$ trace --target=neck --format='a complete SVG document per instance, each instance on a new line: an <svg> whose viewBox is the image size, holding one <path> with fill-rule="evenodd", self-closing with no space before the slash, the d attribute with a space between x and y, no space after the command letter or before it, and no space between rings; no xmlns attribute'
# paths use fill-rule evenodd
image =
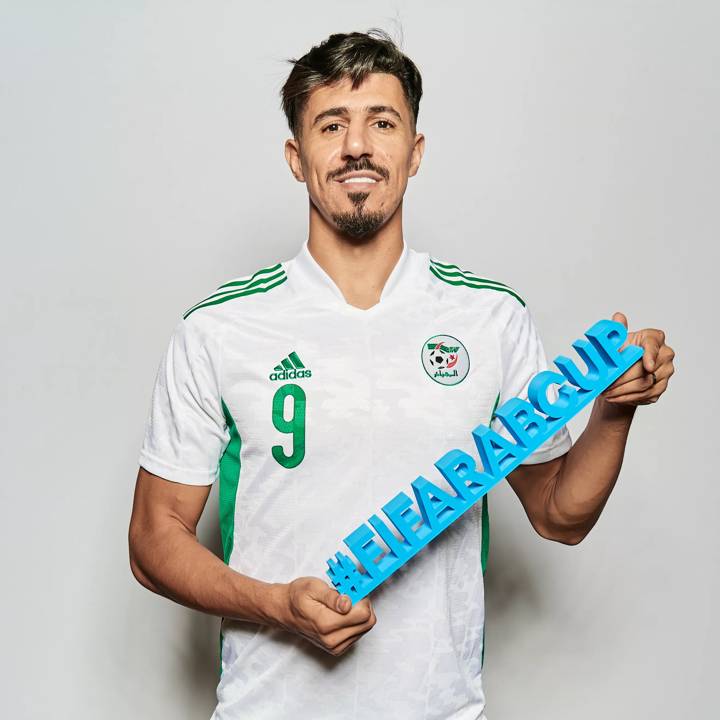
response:
<svg viewBox="0 0 720 720"><path fill-rule="evenodd" d="M401 254L403 246L402 221L402 201L391 217L375 234L361 239L351 238L339 232L336 227L327 222L311 202L308 249L315 260L336 284L349 304L362 309L367 309L378 303L384 286Z"/></svg>

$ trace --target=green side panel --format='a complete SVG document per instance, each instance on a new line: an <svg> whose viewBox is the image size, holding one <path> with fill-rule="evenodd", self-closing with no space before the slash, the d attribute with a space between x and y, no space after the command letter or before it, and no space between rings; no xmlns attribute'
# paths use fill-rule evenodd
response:
<svg viewBox="0 0 720 720"><path fill-rule="evenodd" d="M230 435L230 440L220 460L219 467L219 518L224 562L228 564L234 541L234 519L237 491L241 466L240 461L241 439L234 421L224 401L221 401L224 416ZM220 676L222 674L222 659L223 637L221 626L219 640Z"/></svg>
<svg viewBox="0 0 720 720"><path fill-rule="evenodd" d="M501 292L505 292L515 297L522 306L526 305L523 299L516 293L508 287L488 284L466 278L456 280L452 280L440 274L436 268L431 265L428 267L434 275L447 284L458 286L464 286L476 289L484 289L493 290Z"/></svg>
<svg viewBox="0 0 720 720"><path fill-rule="evenodd" d="M234 541L234 519L237 491L240 475L240 461L241 439L234 421L224 401L222 401L222 408L230 435L230 440L221 458L219 466L219 517L224 561L228 565Z"/></svg>

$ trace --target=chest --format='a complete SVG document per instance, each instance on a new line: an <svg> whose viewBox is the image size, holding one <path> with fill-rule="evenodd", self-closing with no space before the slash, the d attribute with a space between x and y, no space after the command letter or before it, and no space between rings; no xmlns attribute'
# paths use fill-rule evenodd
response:
<svg viewBox="0 0 720 720"><path fill-rule="evenodd" d="M248 458L268 459L274 467L291 469L301 464L328 467L344 462L364 463L371 457L393 458L402 465L439 456L450 447L469 447L471 428L488 421L502 381L496 332L487 318L472 316L461 308L436 307L429 301L398 306L394 311L339 313L319 308L293 308L259 320L241 321L227 333L223 345L222 392L243 440L243 451Z"/></svg>

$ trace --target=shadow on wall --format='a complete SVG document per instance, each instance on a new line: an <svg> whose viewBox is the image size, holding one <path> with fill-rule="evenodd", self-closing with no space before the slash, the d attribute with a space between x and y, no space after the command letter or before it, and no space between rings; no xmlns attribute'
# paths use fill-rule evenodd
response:
<svg viewBox="0 0 720 720"><path fill-rule="evenodd" d="M497 531L493 534L485 577L486 626L516 615L520 607L524 611L540 614L543 610L545 594L542 588L538 572L530 567L528 552L511 542L502 542Z"/></svg>

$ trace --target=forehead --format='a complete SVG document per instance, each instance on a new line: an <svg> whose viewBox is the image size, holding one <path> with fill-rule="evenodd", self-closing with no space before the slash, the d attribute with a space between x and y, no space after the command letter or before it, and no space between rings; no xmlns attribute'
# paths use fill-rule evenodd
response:
<svg viewBox="0 0 720 720"><path fill-rule="evenodd" d="M395 108L405 119L409 119L410 110L407 104L402 86L398 78L393 75L385 73L370 73L357 88L352 89L352 81L348 78L343 78L339 81L331 85L321 85L311 91L307 101L304 123L310 124L317 114L329 108L343 106L348 108L350 112L361 112L366 106L389 105Z"/></svg>

